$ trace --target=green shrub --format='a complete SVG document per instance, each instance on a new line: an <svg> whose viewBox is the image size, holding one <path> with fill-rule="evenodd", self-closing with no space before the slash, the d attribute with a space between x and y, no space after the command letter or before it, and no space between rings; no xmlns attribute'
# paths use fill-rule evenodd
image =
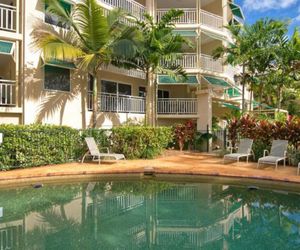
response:
<svg viewBox="0 0 300 250"><path fill-rule="evenodd" d="M71 161L78 158L79 146L79 135L78 130L63 126L37 125L23 126L25 125L0 125L0 133L4 134L3 143L0 147L0 169L4 170L22 167L38 166L42 165L63 163Z"/></svg>
<svg viewBox="0 0 300 250"><path fill-rule="evenodd" d="M173 133L171 127L160 127L154 128L150 127L138 126L123 126L121 127L117 127L112 129L111 139L113 151L117 153L123 153L128 159L132 159L141 158L148 159L153 158L161 153L163 149L167 147L169 143L173 141Z"/></svg>

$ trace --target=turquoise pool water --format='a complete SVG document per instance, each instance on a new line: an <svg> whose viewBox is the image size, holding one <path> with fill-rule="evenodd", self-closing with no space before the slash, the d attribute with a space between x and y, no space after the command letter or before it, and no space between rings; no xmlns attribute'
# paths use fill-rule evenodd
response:
<svg viewBox="0 0 300 250"><path fill-rule="evenodd" d="M129 182L107 181L105 182L92 182L63 185L45 185L41 188L35 189L31 187L5 190L0 190L0 249L67 249L201 249L273 249L300 249L300 194L261 189L255 190L246 187L204 183L190 183L178 184L166 182L142 181Z"/></svg>

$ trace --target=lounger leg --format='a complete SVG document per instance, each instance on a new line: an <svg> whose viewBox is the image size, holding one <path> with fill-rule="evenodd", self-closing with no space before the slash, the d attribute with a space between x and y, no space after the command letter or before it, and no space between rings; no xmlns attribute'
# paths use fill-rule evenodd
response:
<svg viewBox="0 0 300 250"><path fill-rule="evenodd" d="M89 152L88 150L84 155L82 159L81 163L83 163L86 157Z"/></svg>
<svg viewBox="0 0 300 250"><path fill-rule="evenodd" d="M247 156L247 165L249 161L249 156Z"/></svg>
<svg viewBox="0 0 300 250"><path fill-rule="evenodd" d="M284 167L286 167L286 159L284 159Z"/></svg>
<svg viewBox="0 0 300 250"><path fill-rule="evenodd" d="M276 161L276 164L275 167L276 165L275 170L277 170L278 166L278 161Z"/></svg>
<svg viewBox="0 0 300 250"><path fill-rule="evenodd" d="M257 166L257 170L259 168L260 162L258 160Z"/></svg>

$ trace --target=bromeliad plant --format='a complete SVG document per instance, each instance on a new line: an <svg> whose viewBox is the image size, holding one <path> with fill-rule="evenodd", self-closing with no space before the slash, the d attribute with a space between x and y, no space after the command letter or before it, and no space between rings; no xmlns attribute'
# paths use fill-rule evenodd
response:
<svg viewBox="0 0 300 250"><path fill-rule="evenodd" d="M192 121L188 121L184 124L177 124L174 128L174 136L176 141L179 146L180 151L182 151L185 143L189 143L189 147L190 147L194 139L195 139L196 129L195 123Z"/></svg>

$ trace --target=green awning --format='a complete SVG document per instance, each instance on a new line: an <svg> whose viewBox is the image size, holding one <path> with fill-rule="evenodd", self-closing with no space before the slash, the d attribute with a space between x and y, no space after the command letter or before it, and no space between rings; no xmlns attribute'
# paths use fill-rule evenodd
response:
<svg viewBox="0 0 300 250"><path fill-rule="evenodd" d="M240 107L234 105L229 103L222 103L222 106L228 108L236 110L240 110Z"/></svg>
<svg viewBox="0 0 300 250"><path fill-rule="evenodd" d="M242 10L240 6L236 4L230 3L229 4L229 5L233 15L244 20L245 18Z"/></svg>
<svg viewBox="0 0 300 250"><path fill-rule="evenodd" d="M198 35L196 31L192 30L174 30L173 33L177 35L177 34L182 36L185 37L197 37Z"/></svg>
<svg viewBox="0 0 300 250"><path fill-rule="evenodd" d="M0 41L0 54L4 54L11 55L13 54L14 43L13 42L5 41Z"/></svg>
<svg viewBox="0 0 300 250"><path fill-rule="evenodd" d="M56 67L71 69L75 69L76 67L74 63L60 60L52 59L50 60L45 60L45 65L48 65Z"/></svg>
<svg viewBox="0 0 300 250"><path fill-rule="evenodd" d="M181 84L186 85L184 84L190 85L199 84L199 83L198 79L196 75L189 75L186 80L176 79L173 77L172 77L165 75L159 75L158 78L158 84L176 84L180 85Z"/></svg>
<svg viewBox="0 0 300 250"><path fill-rule="evenodd" d="M219 86L224 87L230 87L231 85L222 79L212 77L206 76L204 76L204 79L207 80L210 84Z"/></svg>
<svg viewBox="0 0 300 250"><path fill-rule="evenodd" d="M269 109L274 109L274 108L266 104L262 104L258 102L254 101L251 103L253 104L253 108L259 108L261 105L262 108Z"/></svg>
<svg viewBox="0 0 300 250"><path fill-rule="evenodd" d="M240 97L241 95L240 91L238 89L234 88L230 88L227 90L227 94L232 98L233 97Z"/></svg>
<svg viewBox="0 0 300 250"><path fill-rule="evenodd" d="M72 8L72 4L70 2L62 0L58 0L58 1L63 8L67 13L70 13ZM48 4L46 2L45 7L45 11L48 7Z"/></svg>

